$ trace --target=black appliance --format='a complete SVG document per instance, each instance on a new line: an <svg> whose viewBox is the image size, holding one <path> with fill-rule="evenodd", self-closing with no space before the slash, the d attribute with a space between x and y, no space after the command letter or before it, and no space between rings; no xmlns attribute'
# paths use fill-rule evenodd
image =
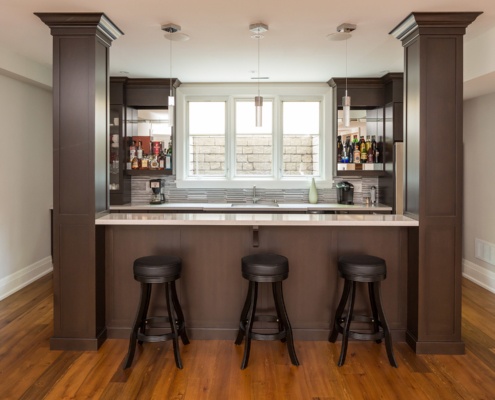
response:
<svg viewBox="0 0 495 400"><path fill-rule="evenodd" d="M344 181L336 184L337 192L337 200L339 204L347 204L351 205L354 204L353 202L354 186L350 183L346 181Z"/></svg>
<svg viewBox="0 0 495 400"><path fill-rule="evenodd" d="M150 189L151 187L153 193L151 199L150 204L161 204L165 203L165 197L163 193L162 194L162 189L164 186L164 180L160 179L152 179L154 180L150 180Z"/></svg>

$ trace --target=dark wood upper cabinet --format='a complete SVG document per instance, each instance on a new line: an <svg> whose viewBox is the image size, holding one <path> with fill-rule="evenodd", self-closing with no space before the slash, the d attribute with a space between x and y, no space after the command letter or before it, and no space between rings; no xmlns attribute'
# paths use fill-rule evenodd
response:
<svg viewBox="0 0 495 400"><path fill-rule="evenodd" d="M373 165L373 169L364 169L371 167L364 164L347 165L351 170L340 170L346 165L338 164L336 158L334 162L336 166L335 171L335 176L384 176L389 175L384 165L393 159L392 149L394 141L402 141L403 135L403 73L390 73L378 78L334 78L327 82L333 88L334 114L334 142L337 142L338 122L338 113L342 108L342 98L345 94L346 88L351 99L351 112L362 110L366 120L366 135L374 135L379 143L381 154L379 163Z"/></svg>
<svg viewBox="0 0 495 400"><path fill-rule="evenodd" d="M128 79L126 85L126 106L133 107L139 109L151 109L168 108L168 98L170 93L171 83L170 79ZM176 79L172 79L173 92L180 85L180 81Z"/></svg>

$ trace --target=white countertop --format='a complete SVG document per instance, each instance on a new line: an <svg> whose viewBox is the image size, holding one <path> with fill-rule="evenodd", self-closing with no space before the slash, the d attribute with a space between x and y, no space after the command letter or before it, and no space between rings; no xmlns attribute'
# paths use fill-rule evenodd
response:
<svg viewBox="0 0 495 400"><path fill-rule="evenodd" d="M407 226L419 226L418 221L402 215L383 214L283 214L227 213L134 213L119 213L107 214L96 219L96 225L153 225L224 226L378 226L394 227Z"/></svg>
<svg viewBox="0 0 495 400"><path fill-rule="evenodd" d="M281 212L296 212L319 211L337 211L380 212L391 212L392 208L383 204L371 205L359 204L349 205L333 203L321 203L317 204L301 203L292 204L288 203L281 203L276 206L264 202L254 204L246 203L166 203L157 205L143 204L136 204L116 205L110 206L110 210L115 211L150 211L150 210L167 212L169 210L215 212L221 212L223 211L234 212L239 209L239 212L250 211L272 211L276 213Z"/></svg>

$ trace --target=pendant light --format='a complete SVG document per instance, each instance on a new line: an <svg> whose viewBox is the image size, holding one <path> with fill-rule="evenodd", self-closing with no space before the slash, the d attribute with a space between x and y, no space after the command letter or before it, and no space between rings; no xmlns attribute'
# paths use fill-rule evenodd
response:
<svg viewBox="0 0 495 400"><path fill-rule="evenodd" d="M337 27L337 33L334 33L327 36L328 39L334 41L340 41L344 40L346 42L345 45L345 94L342 98L343 117L343 121L344 127L350 127L350 114L351 98L348 94L347 86L348 66L348 53L347 55L348 46L347 41L352 37L351 32L356 29L356 25L347 23L343 23Z"/></svg>
<svg viewBox="0 0 495 400"><path fill-rule="evenodd" d="M169 127L174 127L174 115L175 99L173 90L172 71L172 42L177 41L185 41L189 40L189 36L180 32L181 28L179 25L173 24L165 24L167 25L162 25L161 29L167 33L163 36L170 42L169 51L169 70L170 88L168 100Z"/></svg>
<svg viewBox="0 0 495 400"><path fill-rule="evenodd" d="M254 34L250 37L257 40L258 63L257 74L257 79L258 83L257 88L258 95L255 98L255 117L256 127L262 127L262 113L263 99L260 94L260 39L264 38L263 33L268 31L268 26L264 24L259 23L249 25L249 30Z"/></svg>

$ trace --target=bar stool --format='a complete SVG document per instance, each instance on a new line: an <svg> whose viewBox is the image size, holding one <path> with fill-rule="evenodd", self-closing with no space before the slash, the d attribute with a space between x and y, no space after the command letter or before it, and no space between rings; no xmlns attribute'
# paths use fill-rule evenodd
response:
<svg viewBox="0 0 495 400"><path fill-rule="evenodd" d="M338 366L342 366L345 362L348 340L350 338L361 340L373 340L380 344L383 338L385 339L386 349L389 362L393 367L397 367L397 363L394 356L392 344L392 340L389 329L382 306L380 290L380 282L386 279L386 265L385 260L374 256L366 255L350 255L340 257L338 263L339 275L345 279L344 287L341 299L337 308L333 325L333 329L329 337L329 342L335 342L340 332L342 335L342 346ZM372 312L372 317L366 316L353 316L356 286L356 282L361 282L368 283L369 298ZM349 330L352 321L364 322L372 324L372 331L368 333L357 332ZM347 302L349 304L347 315L343 315Z"/></svg>
<svg viewBox="0 0 495 400"><path fill-rule="evenodd" d="M286 342L289 354L292 364L298 366L299 362L296 355L293 340L292 330L284 303L282 287L282 281L287 279L289 270L288 261L286 257L275 254L256 254L254 255L246 256L242 258L242 276L249 281L249 287L244 306L241 314L238 333L235 342L236 345L240 345L244 337L246 338L243 359L241 365L241 369L245 369L248 363L251 343L251 339L258 340L279 340ZM276 312L277 316L269 315L256 315L256 310L258 291L258 283L271 283ZM252 331L254 321L277 322L278 326L278 333L257 333Z"/></svg>
<svg viewBox="0 0 495 400"><path fill-rule="evenodd" d="M179 351L179 345L178 338L180 337L184 345L190 344L186 333L183 313L177 295L175 281L180 278L181 270L181 259L173 256L146 256L135 260L133 265L134 279L141 283L141 295L137 315L131 332L127 357L124 365L124 369L130 368L135 354L136 340L140 345L144 342L158 342L172 340L175 360L177 368L182 369L182 363ZM165 283L165 294L168 316L147 316L151 295L152 284ZM165 322L170 324L171 332L157 335L150 334L149 330L154 328Z"/></svg>

